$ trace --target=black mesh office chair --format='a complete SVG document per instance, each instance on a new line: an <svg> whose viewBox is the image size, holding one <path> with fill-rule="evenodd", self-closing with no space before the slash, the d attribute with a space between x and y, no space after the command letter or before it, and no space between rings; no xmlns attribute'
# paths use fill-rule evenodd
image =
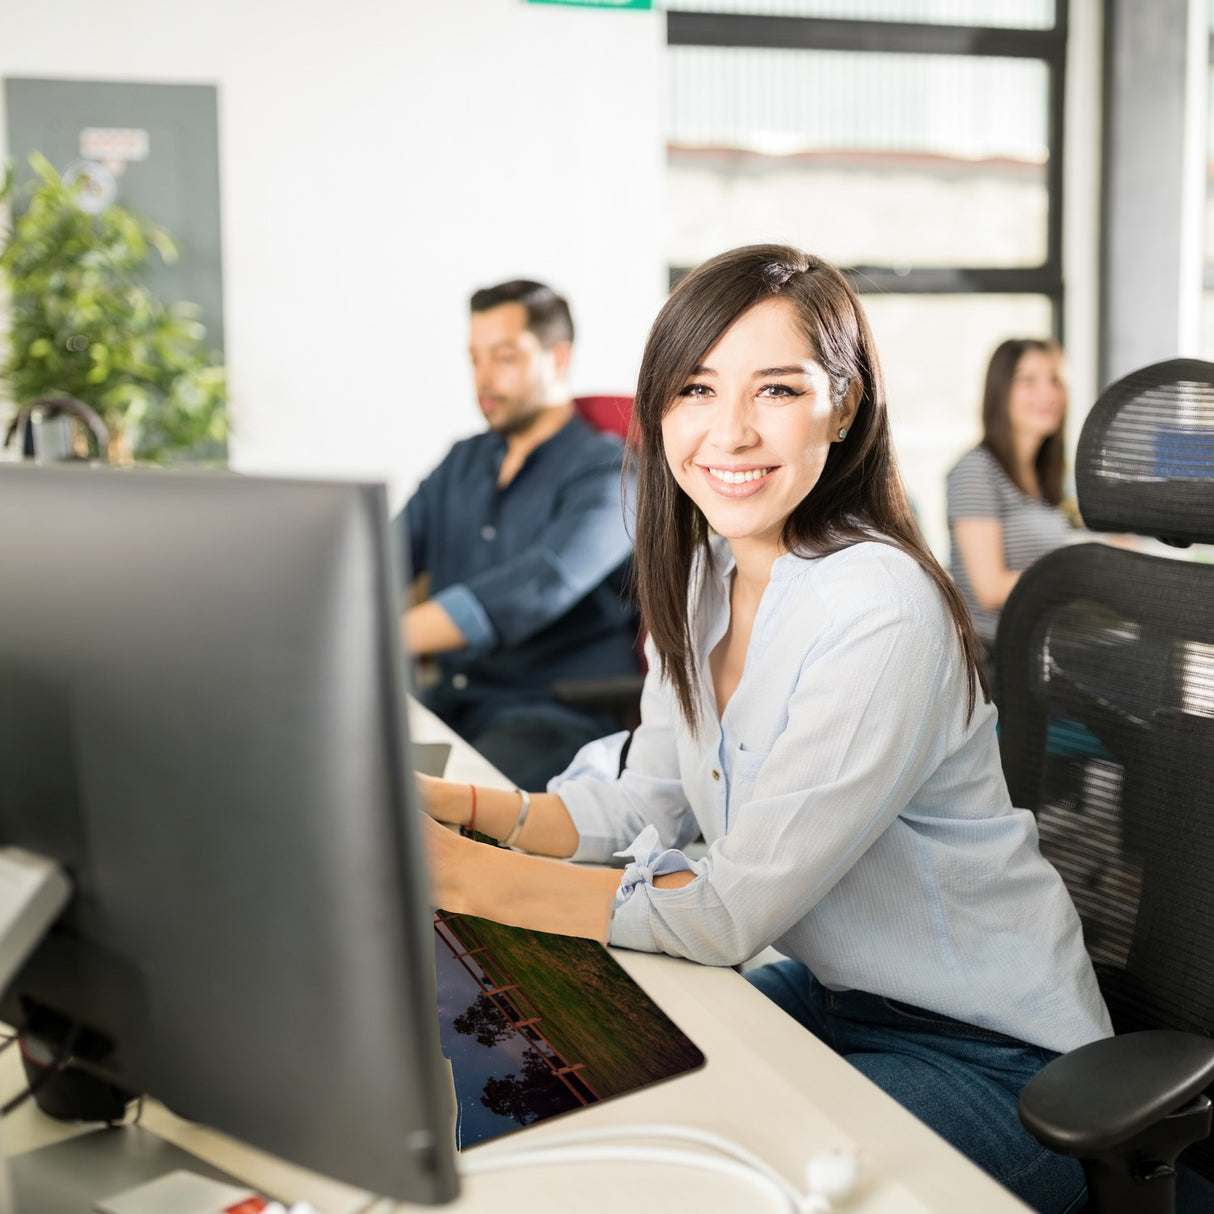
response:
<svg viewBox="0 0 1214 1214"><path fill-rule="evenodd" d="M1214 1083L1214 635L1214 564L1091 542L1053 552L1023 573L1001 615L996 658L1001 697L1001 750L1012 801L1036 812L1044 851L1062 873L1083 919L1086 941L1119 1035L1058 1058L1025 1087L1020 1119L1046 1146L1084 1161L1092 1214L1168 1214L1174 1207L1174 1162L1185 1151L1180 1209L1214 1210L1214 1195L1186 1208L1184 1195L1214 1177L1210 1100L1202 1093ZM1176 546L1214 542L1214 364L1178 358L1139 370L1106 389L1085 421L1076 459L1077 494L1084 521L1091 530L1159 537Z"/></svg>

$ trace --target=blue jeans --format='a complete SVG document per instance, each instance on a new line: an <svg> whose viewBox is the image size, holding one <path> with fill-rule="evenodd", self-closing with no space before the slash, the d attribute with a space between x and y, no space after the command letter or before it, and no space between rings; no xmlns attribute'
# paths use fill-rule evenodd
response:
<svg viewBox="0 0 1214 1214"><path fill-rule="evenodd" d="M1087 1196L1081 1164L1046 1150L1021 1126L1017 1113L1018 1095L1025 1084L1055 1053L1014 1039L896 1001L858 991L834 992L822 986L804 964L788 960L758 967L745 975L756 987L943 1138L1040 1214L1065 1214L1082 1209Z"/></svg>

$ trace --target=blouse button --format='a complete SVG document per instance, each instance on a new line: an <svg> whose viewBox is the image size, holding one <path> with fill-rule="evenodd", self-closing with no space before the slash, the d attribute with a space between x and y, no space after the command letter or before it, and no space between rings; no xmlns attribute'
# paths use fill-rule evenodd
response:
<svg viewBox="0 0 1214 1214"><path fill-rule="evenodd" d="M480 533L483 540L490 541L494 539L496 535L496 529L492 524L487 524L481 527Z"/></svg>
<svg viewBox="0 0 1214 1214"><path fill-rule="evenodd" d="M719 781L720 777L720 772L716 769L712 769L711 774L714 781Z"/></svg>
<svg viewBox="0 0 1214 1214"><path fill-rule="evenodd" d="M467 688L469 681L467 676L461 672L454 674L451 681L453 687L458 690L462 690Z"/></svg>

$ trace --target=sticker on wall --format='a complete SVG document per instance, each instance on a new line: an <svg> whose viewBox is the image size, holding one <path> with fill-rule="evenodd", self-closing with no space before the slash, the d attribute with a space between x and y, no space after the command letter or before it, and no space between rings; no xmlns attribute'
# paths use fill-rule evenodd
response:
<svg viewBox="0 0 1214 1214"><path fill-rule="evenodd" d="M87 127L80 131L79 140L80 154L83 159L124 166L126 162L146 160L149 154L150 142L148 130L133 128Z"/></svg>

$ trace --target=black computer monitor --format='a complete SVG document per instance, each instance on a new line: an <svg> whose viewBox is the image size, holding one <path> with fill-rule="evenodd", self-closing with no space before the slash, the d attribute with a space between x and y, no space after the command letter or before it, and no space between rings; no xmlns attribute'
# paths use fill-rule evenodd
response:
<svg viewBox="0 0 1214 1214"><path fill-rule="evenodd" d="M51 857L67 869L74 891L69 904L4 993L0 1017L70 1043L76 1065L128 1091L154 1095L175 1111L319 1172L393 1198L438 1203L456 1195L450 1074L439 1048L432 919L414 812L393 563L383 487L190 472L0 465L0 842Z"/></svg>

